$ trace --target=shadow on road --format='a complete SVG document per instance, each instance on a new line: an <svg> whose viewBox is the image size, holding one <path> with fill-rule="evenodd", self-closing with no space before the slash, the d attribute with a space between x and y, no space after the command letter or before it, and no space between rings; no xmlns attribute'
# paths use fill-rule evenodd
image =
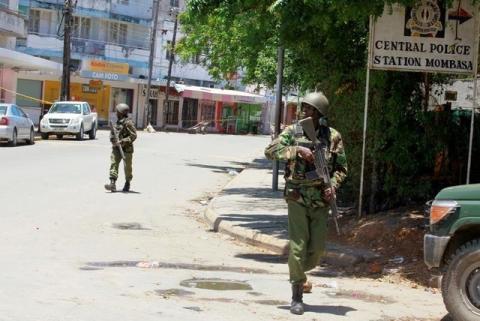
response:
<svg viewBox="0 0 480 321"><path fill-rule="evenodd" d="M260 233L277 237L283 239L287 239L288 235L288 230L286 229L287 223L287 216L271 215L266 215L258 214L254 215L223 215L218 217L214 223L213 230L218 231L220 222L223 221L238 222L242 222L235 225L257 231Z"/></svg>
<svg viewBox="0 0 480 321"><path fill-rule="evenodd" d="M311 312L315 313L330 314L341 316L346 316L347 312L357 311L357 310L351 307L345 306L338 306L316 305L312 305L304 304L306 313ZM277 308L285 310L289 310L291 308L288 306L280 306Z"/></svg>
<svg viewBox="0 0 480 321"><path fill-rule="evenodd" d="M240 258L244 259L253 260L259 262L270 263L279 264L283 264L287 263L288 259L288 257L284 255L268 254L245 253L244 253L240 254L235 255L236 258Z"/></svg>

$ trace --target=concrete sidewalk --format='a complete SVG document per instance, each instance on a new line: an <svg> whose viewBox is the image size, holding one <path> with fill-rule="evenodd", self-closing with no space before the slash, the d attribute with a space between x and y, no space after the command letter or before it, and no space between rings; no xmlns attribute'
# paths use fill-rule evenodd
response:
<svg viewBox="0 0 480 321"><path fill-rule="evenodd" d="M228 184L224 188L209 204L205 213L205 218L214 231L226 233L244 242L261 247L278 254L283 255L288 254L288 233L287 206L282 196L283 184L283 178L279 177L279 192L272 192L272 177L271 162L263 158L259 158L254 161ZM375 259L377 255L370 251L362 249L356 249L335 244L327 243L327 251L325 259L328 264L347 266Z"/></svg>

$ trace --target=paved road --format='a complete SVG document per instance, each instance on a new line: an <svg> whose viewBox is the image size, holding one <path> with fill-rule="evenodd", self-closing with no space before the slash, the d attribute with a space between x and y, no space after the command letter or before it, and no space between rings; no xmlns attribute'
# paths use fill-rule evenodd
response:
<svg viewBox="0 0 480 321"><path fill-rule="evenodd" d="M106 193L102 185L107 182L109 152L108 133L101 131L95 141L54 140L37 142L34 146L0 147L0 218L2 225L0 236L0 320L44 321L69 320L292 320L287 308L290 294L286 263L272 255L239 243L226 236L209 232L201 220L205 201L231 179L228 170L241 168L259 154L268 141L266 137L198 135L172 133L140 134L134 160L133 193ZM316 285L314 294L308 295L309 311L298 320L437 320L446 314L439 295L365 279L331 278L331 271L319 269L312 279ZM212 290L192 287L195 283L189 279L212 278L245 282L251 289L231 291Z"/></svg>

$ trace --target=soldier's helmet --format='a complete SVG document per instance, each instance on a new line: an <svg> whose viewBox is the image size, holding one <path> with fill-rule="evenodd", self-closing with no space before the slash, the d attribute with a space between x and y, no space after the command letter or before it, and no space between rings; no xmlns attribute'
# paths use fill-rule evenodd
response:
<svg viewBox="0 0 480 321"><path fill-rule="evenodd" d="M125 114L129 111L129 107L128 105L124 103L119 103L121 104L117 104L115 108L117 112L124 114Z"/></svg>
<svg viewBox="0 0 480 321"><path fill-rule="evenodd" d="M313 92L308 94L303 98L302 103L303 104L304 103L312 106L320 112L323 116L327 116L329 104L329 102L325 95L321 92Z"/></svg>

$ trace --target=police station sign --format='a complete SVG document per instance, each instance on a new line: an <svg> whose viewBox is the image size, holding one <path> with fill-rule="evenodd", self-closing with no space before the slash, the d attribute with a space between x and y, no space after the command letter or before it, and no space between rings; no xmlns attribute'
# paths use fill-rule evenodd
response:
<svg viewBox="0 0 480 321"><path fill-rule="evenodd" d="M409 8L398 4L387 5L382 16L372 22L370 34L370 45L369 68L374 69L425 72L437 72L473 74L476 68L478 47L478 5L473 5L470 0L457 0L448 8L445 1L437 0L421 0Z"/></svg>

